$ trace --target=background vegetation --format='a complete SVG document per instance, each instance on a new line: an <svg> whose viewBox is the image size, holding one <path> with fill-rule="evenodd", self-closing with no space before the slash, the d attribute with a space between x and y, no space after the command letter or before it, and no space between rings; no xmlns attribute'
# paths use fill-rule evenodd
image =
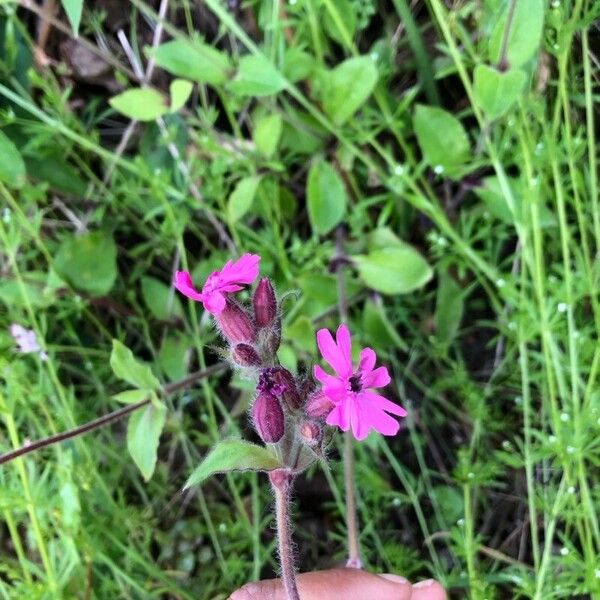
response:
<svg viewBox="0 0 600 600"><path fill-rule="evenodd" d="M299 290L285 305L283 363L302 370L313 361L315 324L336 326L336 280L331 273L336 231L344 230L352 329L363 344L373 346L394 372L391 394L411 411L396 439L373 436L356 448L363 552L367 568L440 579L456 598L600 598L600 505L599 276L600 229L596 138L600 6L588 0L327 0L169 1L79 0L0 2L0 447L2 451L74 426L119 407L113 395L126 389L108 365L114 338L150 364L164 386L219 360L216 335L202 311L174 295L170 284L175 269L190 266L198 282L233 253L256 252L280 291ZM223 372L167 397L168 410L153 476L147 483L126 451L126 422L0 467L0 598L223 598L248 579L273 576L274 562L269 493L264 481L250 473L215 479L185 494L182 484L214 440L248 430L246 408L251 398L247 383ZM330 473L314 468L299 483L296 498L298 559L304 571L340 564L345 556L341 470L334 447ZM48 356L18 354L9 329L13 322L34 330Z"/></svg>

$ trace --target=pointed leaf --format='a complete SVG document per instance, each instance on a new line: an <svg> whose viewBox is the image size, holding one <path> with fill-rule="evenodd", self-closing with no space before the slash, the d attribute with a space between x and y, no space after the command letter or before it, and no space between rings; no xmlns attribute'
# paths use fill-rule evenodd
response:
<svg viewBox="0 0 600 600"><path fill-rule="evenodd" d="M234 223L238 221L249 211L252 206L261 177L257 175L245 177L239 181L230 196L228 202L228 213L230 221Z"/></svg>
<svg viewBox="0 0 600 600"><path fill-rule="evenodd" d="M61 0L64 9L75 36L78 36L82 13L83 7L83 0Z"/></svg>
<svg viewBox="0 0 600 600"><path fill-rule="evenodd" d="M326 76L323 94L323 109L336 125L341 125L354 115L370 96L374 89L378 79L377 67L371 58L367 56L360 56L345 60L330 72Z"/></svg>
<svg viewBox="0 0 600 600"><path fill-rule="evenodd" d="M433 273L431 268L421 254L407 244L401 246L375 250L366 255L353 256L361 278L367 286L377 291L387 294L404 294L423 287L431 278Z"/></svg>
<svg viewBox="0 0 600 600"><path fill-rule="evenodd" d="M210 46L197 40L190 40L176 39L160 45L153 52L151 49L148 53L154 56L157 65L176 76L211 85L221 85L227 81L232 67L229 57L225 54Z"/></svg>
<svg viewBox="0 0 600 600"><path fill-rule="evenodd" d="M210 476L216 473L247 470L256 471L269 471L281 467L279 459L268 449L242 440L231 439L218 442L198 467L194 471L188 479L185 485L186 489L201 483Z"/></svg>
<svg viewBox="0 0 600 600"><path fill-rule="evenodd" d="M527 76L524 71L517 69L504 72L500 72L486 65L480 64L474 69L474 90L478 103L486 114L493 119L502 115L517 101L523 90Z"/></svg>
<svg viewBox="0 0 600 600"><path fill-rule="evenodd" d="M135 358L131 350L119 341L113 338L113 346L110 358L110 364L113 371L117 377L139 388L147 390L156 390L160 389L160 383L153 373L148 365L144 364Z"/></svg>
<svg viewBox="0 0 600 600"><path fill-rule="evenodd" d="M141 281L141 287L143 299L145 304L155 318L162 320L167 320L173 317L183 317L183 311L180 299L174 292L174 288L155 278L151 277L143 277Z"/></svg>
<svg viewBox="0 0 600 600"><path fill-rule="evenodd" d="M127 437L127 448L146 481L150 479L155 469L159 440L166 421L167 408L162 404L157 404L152 403L132 414L128 422Z"/></svg>
<svg viewBox="0 0 600 600"><path fill-rule="evenodd" d="M22 187L25 182L26 171L24 162L18 149L9 137L0 130L0 181L12 187L18 188Z"/></svg>
<svg viewBox="0 0 600 600"><path fill-rule="evenodd" d="M190 97L194 85L189 81L181 79L176 79L170 83L170 112L175 112L182 108Z"/></svg>
<svg viewBox="0 0 600 600"><path fill-rule="evenodd" d="M343 181L334 168L327 161L322 160L312 163L307 180L307 203L309 219L312 227L315 232L323 235L328 233L343 220L346 211L347 197Z"/></svg>
<svg viewBox="0 0 600 600"><path fill-rule="evenodd" d="M253 134L253 138L257 148L261 153L267 157L271 157L274 153L281 137L283 123L281 115L276 113L264 116L257 121Z"/></svg>
<svg viewBox="0 0 600 600"><path fill-rule="evenodd" d="M152 121L167 113L169 109L167 102L160 92L150 88L138 88L125 91L109 100L109 104L116 110L127 117L140 121Z"/></svg>
<svg viewBox="0 0 600 600"><path fill-rule="evenodd" d="M248 55L241 58L238 72L236 76L229 85L229 89L236 94L243 96L254 96L258 97L272 95L284 89L286 85L286 80L270 61L262 56Z"/></svg>
<svg viewBox="0 0 600 600"><path fill-rule="evenodd" d="M132 390L127 390L114 395L113 394L113 398L119 402L125 404L135 404L140 402L146 399L151 394L151 390L141 389L130 389Z"/></svg>

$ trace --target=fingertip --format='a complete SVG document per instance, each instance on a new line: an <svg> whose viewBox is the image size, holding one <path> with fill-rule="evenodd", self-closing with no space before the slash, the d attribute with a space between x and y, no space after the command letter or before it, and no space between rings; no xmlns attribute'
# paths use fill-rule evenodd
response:
<svg viewBox="0 0 600 600"><path fill-rule="evenodd" d="M412 595L410 596L410 600L447 600L447 596L443 587L436 581L432 579L425 580L415 583L412 587Z"/></svg>

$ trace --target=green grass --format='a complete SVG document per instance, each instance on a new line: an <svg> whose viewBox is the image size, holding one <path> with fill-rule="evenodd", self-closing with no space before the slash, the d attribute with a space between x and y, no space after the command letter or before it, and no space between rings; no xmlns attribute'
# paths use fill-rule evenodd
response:
<svg viewBox="0 0 600 600"><path fill-rule="evenodd" d="M597 181L598 7L584 0L545 4L539 45L535 39L536 9L518 13L522 0L477 2L338 0L259 1L232 6L212 0L200 5L184 0L167 1L164 21L145 1L132 0L119 25L132 50L124 51L111 18L86 3L80 32L94 53L110 62L105 75L124 89L140 87L135 72L145 68L157 21L164 41L202 37L231 61L223 82L197 85L183 109L137 125L124 151L116 151L130 121L107 104L118 91L72 73L58 47L71 36L67 17L60 11L45 49L53 68L35 69L33 52L39 15L12 2L0 3L0 129L14 144L26 167L26 179L17 182L0 165L0 452L78 425L119 407L111 396L126 389L108 365L114 337L149 364L165 386L219 360L217 333L198 307L176 298L169 286L176 269L189 268L200 280L233 253L258 252L279 293L298 291L284 303L286 342L279 356L285 364L302 370L315 361L314 325L336 327L336 283L328 268L335 255L334 227L344 225L349 256L367 256L402 239L429 261L433 278L408 293L388 293L412 265L388 264L374 281L354 268L347 269L351 329L363 345L372 346L394 373L390 394L410 410L405 427L395 439L371 437L356 448L362 550L368 569L441 579L455 598L600 598L600 490L600 385L600 212ZM231 474L182 493L185 480L214 442L229 435L253 436L245 415L253 392L248 382L223 372L167 397L168 414L155 473L147 484L127 453L125 422L0 466L0 598L224 598L242 583L277 573L270 493L260 474ZM296 506L298 556L302 571L343 564L345 553L343 474L336 440L328 472L314 467L297 483ZM527 82L509 103L509 92L495 96L507 109L494 120L473 79L476 64L499 66L507 56L509 69L522 69ZM351 57L371 56L378 80L372 89L358 76L331 106L333 69ZM329 162L343 186L329 185L316 200L321 218L307 204L307 174L317 160ZM12 322L34 329L50 359L16 353L8 330ZM416 105L440 106L466 130L467 148L462 158L455 122L419 125ZM98 232L117 248L114 269L105 251L87 245L65 260L65 244L86 232ZM245 80L243 93L229 83L247 54L262 60L259 76ZM260 177L256 193L235 208L232 191L246 177ZM267 150L256 129L270 114L281 117L281 136L269 129ZM156 66L151 85L167 95L171 76ZM365 95L346 120L335 111L353 94ZM290 52L302 51L299 78L291 77ZM501 10L514 10L513 22L502 27ZM442 165L430 158L439 149Z"/></svg>

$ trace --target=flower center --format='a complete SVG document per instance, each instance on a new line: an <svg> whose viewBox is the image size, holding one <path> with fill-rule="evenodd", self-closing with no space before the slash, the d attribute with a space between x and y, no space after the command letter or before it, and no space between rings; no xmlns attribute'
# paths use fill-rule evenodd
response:
<svg viewBox="0 0 600 600"><path fill-rule="evenodd" d="M362 389L362 385L360 380L360 376L357 374L353 374L349 379L350 390L356 393L361 391Z"/></svg>

